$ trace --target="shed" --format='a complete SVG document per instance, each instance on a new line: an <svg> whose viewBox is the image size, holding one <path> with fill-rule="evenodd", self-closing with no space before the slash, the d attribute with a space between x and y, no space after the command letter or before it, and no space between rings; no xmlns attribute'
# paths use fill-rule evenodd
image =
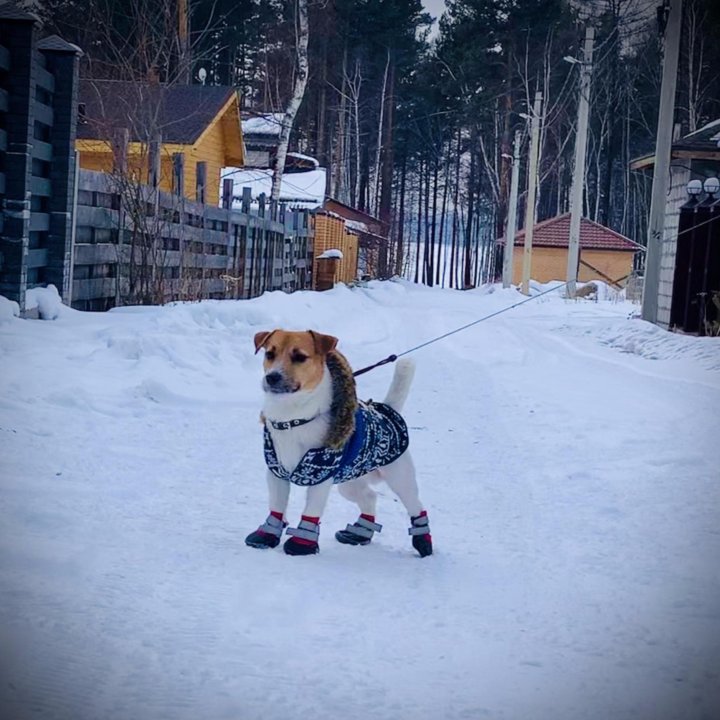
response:
<svg viewBox="0 0 720 720"><path fill-rule="evenodd" d="M586 218L582 218L580 228L580 255L578 273L578 280L582 282L599 280L616 285L623 285L632 273L635 253L644 248L640 245L607 227ZM570 212L535 224L534 228L531 277L539 282L565 279L567 275L567 261L570 226ZM523 257L522 249L525 243L525 230L516 233L512 280L515 285L522 281ZM505 237L498 239L498 244L505 245Z"/></svg>

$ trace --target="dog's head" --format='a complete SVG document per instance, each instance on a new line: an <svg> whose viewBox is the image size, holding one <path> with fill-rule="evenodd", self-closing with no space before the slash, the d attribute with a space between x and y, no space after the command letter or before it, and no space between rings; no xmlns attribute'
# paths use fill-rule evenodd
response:
<svg viewBox="0 0 720 720"><path fill-rule="evenodd" d="M258 332L254 337L255 352L265 349L263 389L267 392L276 394L293 393L300 391L312 391L322 381L327 355L337 346L338 338L311 331L297 332L278 330Z"/></svg>

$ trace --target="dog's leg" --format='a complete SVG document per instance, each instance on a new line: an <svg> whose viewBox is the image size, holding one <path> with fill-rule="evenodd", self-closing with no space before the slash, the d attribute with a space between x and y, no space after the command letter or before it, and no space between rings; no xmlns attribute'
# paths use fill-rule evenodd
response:
<svg viewBox="0 0 720 720"><path fill-rule="evenodd" d="M366 475L359 478L338 485L338 490L342 496L358 505L361 514L355 523L347 525L346 529L336 532L335 536L339 543L354 545L365 545L369 544L375 532L380 532L383 527L375 522L375 513L377 498L377 494L369 482L370 475Z"/></svg>
<svg viewBox="0 0 720 720"><path fill-rule="evenodd" d="M412 545L422 557L432 554L432 541L427 514L420 500L416 477L415 467L410 452L406 452L394 462L380 470L381 476L401 501L410 515L411 526L408 532L412 538Z"/></svg>
<svg viewBox="0 0 720 720"><path fill-rule="evenodd" d="M265 522L255 531L246 537L245 541L248 546L258 548L274 548L279 544L282 533L287 524L284 519L285 512L287 508L290 490L290 482L279 478L268 470L266 476L268 487L269 507L270 513Z"/></svg>
<svg viewBox="0 0 720 720"><path fill-rule="evenodd" d="M319 552L318 540L320 519L327 503L328 498L333 485L332 480L328 480L316 485L308 487L307 491L305 507L301 520L297 528L288 529L288 534L292 536L285 543L283 547L285 552L290 555L307 555Z"/></svg>
<svg viewBox="0 0 720 720"><path fill-rule="evenodd" d="M290 482L279 478L268 470L266 476L268 487L269 508L271 513L279 513L282 520L286 511L289 499L290 489Z"/></svg>

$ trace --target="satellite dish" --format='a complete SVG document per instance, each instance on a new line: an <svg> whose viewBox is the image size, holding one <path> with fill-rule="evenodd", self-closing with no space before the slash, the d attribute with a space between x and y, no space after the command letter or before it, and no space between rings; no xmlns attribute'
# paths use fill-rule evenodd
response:
<svg viewBox="0 0 720 720"><path fill-rule="evenodd" d="M204 85L207 77L207 73L206 68L202 67L198 70L198 77L201 83Z"/></svg>

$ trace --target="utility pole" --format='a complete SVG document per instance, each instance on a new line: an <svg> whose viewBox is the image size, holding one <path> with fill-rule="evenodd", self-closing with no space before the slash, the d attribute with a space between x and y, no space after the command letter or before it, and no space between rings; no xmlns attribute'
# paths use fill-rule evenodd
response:
<svg viewBox="0 0 720 720"><path fill-rule="evenodd" d="M580 237L581 221L583 214L583 196L588 128L589 100L591 81L594 38L594 27L586 26L583 59L580 70L580 91L575 148L575 154L571 195L571 210L567 268L567 296L571 298L575 297L580 251Z"/></svg>
<svg viewBox="0 0 720 720"><path fill-rule="evenodd" d="M522 289L523 294L529 295L529 285L532 256L532 243L535 221L535 210L536 198L540 127L543 96L539 90L535 95L531 125L531 138L528 177L528 189L525 219L525 238L523 262Z"/></svg>
<svg viewBox="0 0 720 720"><path fill-rule="evenodd" d="M516 131L514 137L511 181L508 216L505 232L505 250L503 258L503 268L502 279L504 288L508 288L512 284L513 270L513 258L514 244L517 227L517 208L519 177L521 135L520 131Z"/></svg>
<svg viewBox="0 0 720 720"><path fill-rule="evenodd" d="M665 208L669 182L673 126L682 15L682 0L669 0L669 14L665 32L662 82L655 155L651 201L648 225L647 249L643 295L642 314L643 319L655 323L657 320L660 267L665 219Z"/></svg>

